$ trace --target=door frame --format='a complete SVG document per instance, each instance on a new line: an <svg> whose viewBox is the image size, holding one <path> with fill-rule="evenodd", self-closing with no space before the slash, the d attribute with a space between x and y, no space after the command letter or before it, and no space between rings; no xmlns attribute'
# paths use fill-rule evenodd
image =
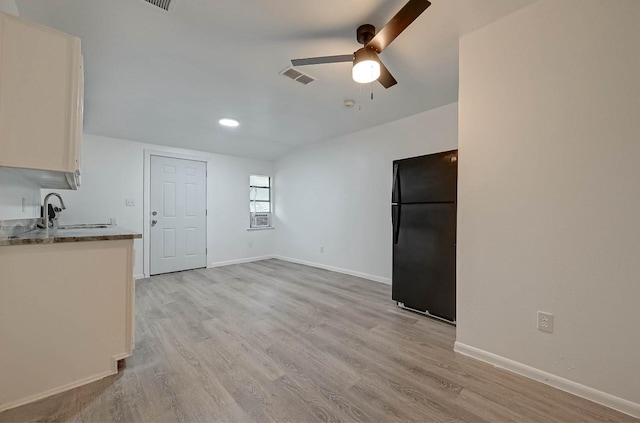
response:
<svg viewBox="0 0 640 423"><path fill-rule="evenodd" d="M208 171L209 163L206 157L198 156L191 154L184 154L152 149L144 149L143 198L143 270L145 279L150 277L150 214L151 166L151 156L159 156L168 158L188 160L193 161L204 162L206 166L205 189L205 200L208 208ZM205 221L205 245L208 246L208 212ZM209 267L209 257L207 252L206 263Z"/></svg>

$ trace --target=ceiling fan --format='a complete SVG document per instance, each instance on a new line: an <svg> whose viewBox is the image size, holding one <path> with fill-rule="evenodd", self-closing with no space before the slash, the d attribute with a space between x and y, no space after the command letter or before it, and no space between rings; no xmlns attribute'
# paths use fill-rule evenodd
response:
<svg viewBox="0 0 640 423"><path fill-rule="evenodd" d="M352 75L354 81L361 83L368 83L377 80L387 89L398 83L377 56L419 16L432 4L427 0L410 0L377 34L374 26L369 24L361 25L357 30L357 41L364 46L352 54L332 56L316 57L290 60L293 66L301 66L319 64L349 62L353 62Z"/></svg>

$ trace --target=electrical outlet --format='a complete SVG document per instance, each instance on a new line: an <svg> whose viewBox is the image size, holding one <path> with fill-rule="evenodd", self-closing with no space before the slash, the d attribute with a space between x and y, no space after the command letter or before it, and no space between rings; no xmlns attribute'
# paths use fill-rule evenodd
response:
<svg viewBox="0 0 640 423"><path fill-rule="evenodd" d="M324 252L324 246L321 246L320 249L320 253L323 254Z"/></svg>
<svg viewBox="0 0 640 423"><path fill-rule="evenodd" d="M129 207L134 207L135 205L135 199L127 198L125 201L126 206Z"/></svg>
<svg viewBox="0 0 640 423"><path fill-rule="evenodd" d="M252 248L253 247L253 243L251 242L249 242L248 245L249 248Z"/></svg>
<svg viewBox="0 0 640 423"><path fill-rule="evenodd" d="M538 310L537 329L544 332L553 333L554 325L554 319L553 314L539 311Z"/></svg>

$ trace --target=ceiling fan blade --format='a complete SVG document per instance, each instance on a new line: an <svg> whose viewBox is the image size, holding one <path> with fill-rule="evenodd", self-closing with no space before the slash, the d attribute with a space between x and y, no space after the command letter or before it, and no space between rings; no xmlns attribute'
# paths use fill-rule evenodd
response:
<svg viewBox="0 0 640 423"><path fill-rule="evenodd" d="M379 82L387 89L397 84L397 83L396 79L392 76L388 69L380 61L380 77L378 78L378 82Z"/></svg>
<svg viewBox="0 0 640 423"><path fill-rule="evenodd" d="M334 63L349 62L353 62L354 54L350 54L348 55L327 56L321 57L316 57L299 59L295 59L291 60L292 66L300 66L320 64Z"/></svg>
<svg viewBox="0 0 640 423"><path fill-rule="evenodd" d="M420 15L431 5L431 2L427 0L411 0L382 28L366 46L374 48L379 53L381 52Z"/></svg>

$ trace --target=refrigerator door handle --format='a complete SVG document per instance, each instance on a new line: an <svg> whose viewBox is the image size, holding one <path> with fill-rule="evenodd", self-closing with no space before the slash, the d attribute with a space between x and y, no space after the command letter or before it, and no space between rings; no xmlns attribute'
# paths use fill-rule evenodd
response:
<svg viewBox="0 0 640 423"><path fill-rule="evenodd" d="M396 204L394 203L392 203L391 208L391 213L392 225L394 232L395 230L395 210Z"/></svg>
<svg viewBox="0 0 640 423"><path fill-rule="evenodd" d="M401 209L401 205L400 204L392 206L392 211L393 233L393 242L394 244L398 244L400 224Z"/></svg>
<svg viewBox="0 0 640 423"><path fill-rule="evenodd" d="M393 167L393 177L392 198L392 202L395 203L399 203L401 202L400 197L400 188L398 184L399 180L398 169L398 164L394 162Z"/></svg>

